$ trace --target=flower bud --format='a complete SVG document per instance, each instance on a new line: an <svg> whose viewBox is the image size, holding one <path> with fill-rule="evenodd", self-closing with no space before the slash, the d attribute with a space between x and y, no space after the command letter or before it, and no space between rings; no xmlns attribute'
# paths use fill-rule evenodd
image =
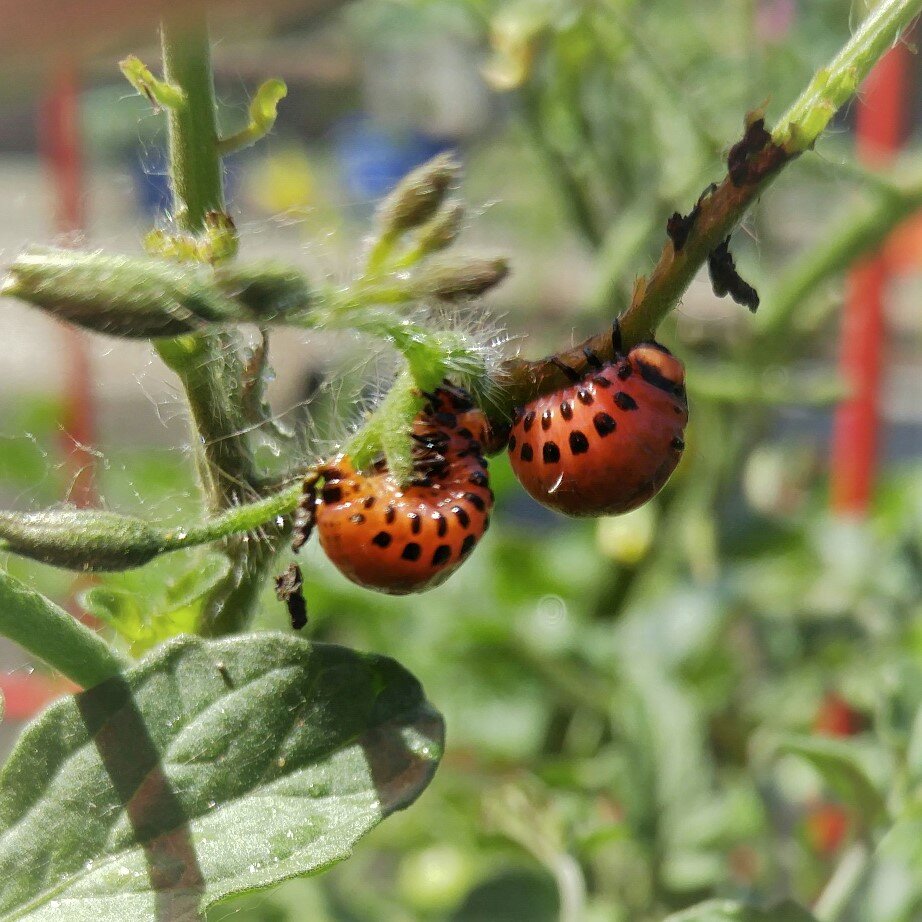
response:
<svg viewBox="0 0 922 922"><path fill-rule="evenodd" d="M464 205L460 202L455 201L448 203L437 212L433 218L420 228L417 246L418 253L427 254L441 250L449 246L457 237L460 232L465 213Z"/></svg>
<svg viewBox="0 0 922 922"><path fill-rule="evenodd" d="M477 297L501 282L508 274L509 268L506 259L470 259L463 263L452 265L433 266L419 276L416 283L416 293L419 298L429 296L448 301Z"/></svg>
<svg viewBox="0 0 922 922"><path fill-rule="evenodd" d="M163 550L163 539L151 526L141 520L101 510L63 506L32 513L0 512L0 548L54 566L81 571L108 571L121 570L142 566Z"/></svg>
<svg viewBox="0 0 922 922"><path fill-rule="evenodd" d="M447 191L458 175L460 166L451 153L438 155L408 174L398 184L379 206L378 216L384 235L391 235L400 233L418 226L429 220L440 207Z"/></svg>
<svg viewBox="0 0 922 922"><path fill-rule="evenodd" d="M272 263L263 263L254 265L221 267L215 274L215 280L223 292L249 311L253 315L248 319L268 321L281 316L308 308L314 300L311 288L304 275L292 268Z"/></svg>
<svg viewBox="0 0 922 922"><path fill-rule="evenodd" d="M197 267L171 265L159 260L61 250L36 250L21 255L11 266L9 275L0 291L47 310L58 318L100 333L130 338L173 337L198 330L205 323L224 323L250 320L246 313L215 286L210 273Z"/></svg>

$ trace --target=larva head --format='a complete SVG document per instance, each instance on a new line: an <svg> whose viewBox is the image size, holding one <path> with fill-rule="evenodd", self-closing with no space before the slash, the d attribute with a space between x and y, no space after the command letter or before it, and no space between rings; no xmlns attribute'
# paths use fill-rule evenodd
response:
<svg viewBox="0 0 922 922"><path fill-rule="evenodd" d="M647 381L656 376L680 389L684 388L685 372L683 364L668 350L656 343L649 342L640 344L632 349L628 357L633 366L645 370Z"/></svg>
<svg viewBox="0 0 922 922"><path fill-rule="evenodd" d="M493 498L480 445L487 422L462 390L442 388L426 396L429 401L412 425L417 473L415 482L404 487L394 480L383 464L367 475L357 471L345 455L321 469L324 480L316 505L316 525L321 545L335 566L348 578L362 586L393 594L416 593L440 584L466 559L488 527Z"/></svg>
<svg viewBox="0 0 922 922"><path fill-rule="evenodd" d="M539 398L517 412L509 440L509 454L513 470L526 490L538 501L567 515L590 516L628 512L650 499L665 484L680 459L684 444L683 435L688 416L682 363L657 344L646 343L633 348L625 358L588 371L583 379L550 395Z"/></svg>

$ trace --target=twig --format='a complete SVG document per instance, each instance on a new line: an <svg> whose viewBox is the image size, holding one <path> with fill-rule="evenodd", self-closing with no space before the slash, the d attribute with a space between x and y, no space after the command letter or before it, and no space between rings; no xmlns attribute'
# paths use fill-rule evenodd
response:
<svg viewBox="0 0 922 922"><path fill-rule="evenodd" d="M730 235L748 209L787 164L813 145L839 107L851 97L874 64L922 10L922 0L882 0L829 65L816 74L810 84L782 118L768 141L757 149L743 151L742 165L736 145L737 161L720 184L703 196L696 209L695 219L682 246L678 250L672 240L667 240L658 262L650 275L639 280L629 307L620 317L621 335L627 347L652 337L661 321L672 311L711 252ZM545 360L532 361L515 359L504 362L502 404L498 409L507 412L541 394L555 390L568 383L559 368ZM614 349L610 332L605 331L556 356L566 365L583 367L585 347L606 359L611 359Z"/></svg>
<svg viewBox="0 0 922 922"><path fill-rule="evenodd" d="M813 908L813 913L819 922L839 922L870 868L871 851L867 843L858 840L850 846L839 862Z"/></svg>
<svg viewBox="0 0 922 922"><path fill-rule="evenodd" d="M126 666L125 662L97 635L48 599L0 571L0 632L82 687L88 688L119 674Z"/></svg>

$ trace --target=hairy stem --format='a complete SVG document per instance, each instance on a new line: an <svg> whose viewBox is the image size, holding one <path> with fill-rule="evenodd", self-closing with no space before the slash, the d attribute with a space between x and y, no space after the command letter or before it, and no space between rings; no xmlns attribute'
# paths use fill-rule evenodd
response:
<svg viewBox="0 0 922 922"><path fill-rule="evenodd" d="M119 674L127 665L101 638L47 598L0 571L0 633L18 644L26 650L82 687L88 688Z"/></svg>
<svg viewBox="0 0 922 922"><path fill-rule="evenodd" d="M165 81L175 87L183 94L184 104L167 108L170 171L176 220L186 231L195 232L203 230L205 215L210 211L224 210L222 167L219 152L210 51L207 28L203 18L195 22L184 16L180 26L165 18L161 29L164 75Z"/></svg>
<svg viewBox="0 0 922 922"><path fill-rule="evenodd" d="M266 420L250 418L247 412L246 375L241 339L237 331L209 332L195 334L158 345L159 354L183 381L197 431L199 470L213 511L232 507L258 493L258 475L250 450L247 432ZM183 230L193 233L203 230L207 213L225 209L208 31L203 14L194 22L184 15L181 25L166 19L162 25L162 43L165 79L184 94L185 105L168 110L170 171L177 220ZM245 536L227 539L223 545L231 563L229 575L214 589L204 607L200 632L209 636L244 630L252 616L255 602L276 552L275 541L251 541Z"/></svg>

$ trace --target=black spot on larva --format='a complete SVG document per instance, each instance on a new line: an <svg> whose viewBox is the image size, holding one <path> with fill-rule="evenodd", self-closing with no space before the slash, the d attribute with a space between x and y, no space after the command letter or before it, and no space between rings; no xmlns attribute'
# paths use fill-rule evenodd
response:
<svg viewBox="0 0 922 922"><path fill-rule="evenodd" d="M372 496L368 496L363 502L363 507L366 509L370 509L374 505L376 497Z"/></svg>
<svg viewBox="0 0 922 922"><path fill-rule="evenodd" d="M482 497L476 494L468 492L463 495L463 499L471 505L475 507L478 511L483 512L485 511L486 505Z"/></svg>
<svg viewBox="0 0 922 922"><path fill-rule="evenodd" d="M634 410L638 409L638 405L634 398L625 392L618 391L614 396L614 401L618 408L624 411Z"/></svg>
<svg viewBox="0 0 922 922"><path fill-rule="evenodd" d="M567 401L563 401L560 405L560 410L561 414L565 420L571 420L573 416L573 412L572 405Z"/></svg>
<svg viewBox="0 0 922 922"><path fill-rule="evenodd" d="M682 415L684 411L681 407L677 405L673 405L674 412L678 415Z"/></svg>
<svg viewBox="0 0 922 922"><path fill-rule="evenodd" d="M461 506L454 506L451 510L458 520L462 527L466 529L470 526L470 518L467 512Z"/></svg>
<svg viewBox="0 0 922 922"><path fill-rule="evenodd" d="M343 479L343 472L337 468L323 468L321 472L323 475L326 481L340 480Z"/></svg>
<svg viewBox="0 0 922 922"><path fill-rule="evenodd" d="M514 451L516 447L517 441L515 435L511 435L508 442L508 448L510 452Z"/></svg>
<svg viewBox="0 0 922 922"><path fill-rule="evenodd" d="M482 525L481 534L486 532L490 525L490 516L486 516Z"/></svg>
<svg viewBox="0 0 922 922"><path fill-rule="evenodd" d="M489 482L488 476L483 471L476 471L468 477L468 482L473 485L480 487L487 487Z"/></svg>
<svg viewBox="0 0 922 922"><path fill-rule="evenodd" d="M552 410L546 409L543 413L541 419L541 426L542 430L546 431L550 429L552 422L553 414Z"/></svg>
<svg viewBox="0 0 922 922"><path fill-rule="evenodd" d="M404 560L414 561L418 560L421 555L421 547L418 543L410 542L405 547L401 555Z"/></svg>
<svg viewBox="0 0 922 922"><path fill-rule="evenodd" d="M457 435L463 438L468 439L473 439L473 433L467 427L463 427L458 430Z"/></svg>
<svg viewBox="0 0 922 922"><path fill-rule="evenodd" d="M631 377L633 370L630 364L626 362L622 362L617 368L616 373L618 378L623 381Z"/></svg>
<svg viewBox="0 0 922 922"><path fill-rule="evenodd" d="M321 493L323 501L330 504L339 502L342 498L342 490L339 485L324 485Z"/></svg>
<svg viewBox="0 0 922 922"><path fill-rule="evenodd" d="M547 442L543 445L542 454L544 463L557 463L560 459L560 451L558 445L554 442Z"/></svg>
<svg viewBox="0 0 922 922"><path fill-rule="evenodd" d="M451 549L449 545L443 545L438 546L432 556L432 565L437 566L443 564L448 561L451 555Z"/></svg>
<svg viewBox="0 0 922 922"><path fill-rule="evenodd" d="M473 535L467 535L461 545L460 556L463 557L469 554L473 549L476 543L477 538Z"/></svg>
<svg viewBox="0 0 922 922"><path fill-rule="evenodd" d="M685 446L684 440L678 437L674 437L672 440L671 445L672 448L678 451L684 450Z"/></svg>
<svg viewBox="0 0 922 922"><path fill-rule="evenodd" d="M616 422L608 413L602 412L594 414L593 423L598 435L604 437L616 430Z"/></svg>
<svg viewBox="0 0 922 922"><path fill-rule="evenodd" d="M530 411L523 417L523 428L525 432L529 432L534 422L536 415L534 411Z"/></svg>
<svg viewBox="0 0 922 922"><path fill-rule="evenodd" d="M387 531L379 531L372 540L372 543L381 548L386 548L391 544L392 536Z"/></svg>
<svg viewBox="0 0 922 922"><path fill-rule="evenodd" d="M433 518L437 524L437 533L439 537L444 537L447 531L447 522L443 516L439 513L434 513Z"/></svg>
<svg viewBox="0 0 922 922"><path fill-rule="evenodd" d="M575 455L586 453L589 448L589 442L585 434L578 430L575 430L569 434L569 444L571 452Z"/></svg>
<svg viewBox="0 0 922 922"><path fill-rule="evenodd" d="M412 513L408 513L407 517L410 522L411 530L413 534L419 534L421 530L421 520L419 514L410 512Z"/></svg>
<svg viewBox="0 0 922 922"><path fill-rule="evenodd" d="M585 388L579 388L577 391L577 397L582 404L589 405L593 402L593 394Z"/></svg>
<svg viewBox="0 0 922 922"><path fill-rule="evenodd" d="M457 418L454 413L441 412L434 414L433 419L442 426L453 430L457 425Z"/></svg>
<svg viewBox="0 0 922 922"><path fill-rule="evenodd" d="M520 459L527 462L533 461L533 450L531 444L527 443L522 443L520 451Z"/></svg>
<svg viewBox="0 0 922 922"><path fill-rule="evenodd" d="M606 389L612 386L612 382L603 374L598 374L593 379L594 384L599 387L606 388Z"/></svg>
<svg viewBox="0 0 922 922"><path fill-rule="evenodd" d="M384 517L386 524L391 524L395 521L396 515L396 510L393 504L389 504L385 511Z"/></svg>
<svg viewBox="0 0 922 922"><path fill-rule="evenodd" d="M355 513L350 518L350 522L357 524L362 524L365 520L365 516L360 513Z"/></svg>

